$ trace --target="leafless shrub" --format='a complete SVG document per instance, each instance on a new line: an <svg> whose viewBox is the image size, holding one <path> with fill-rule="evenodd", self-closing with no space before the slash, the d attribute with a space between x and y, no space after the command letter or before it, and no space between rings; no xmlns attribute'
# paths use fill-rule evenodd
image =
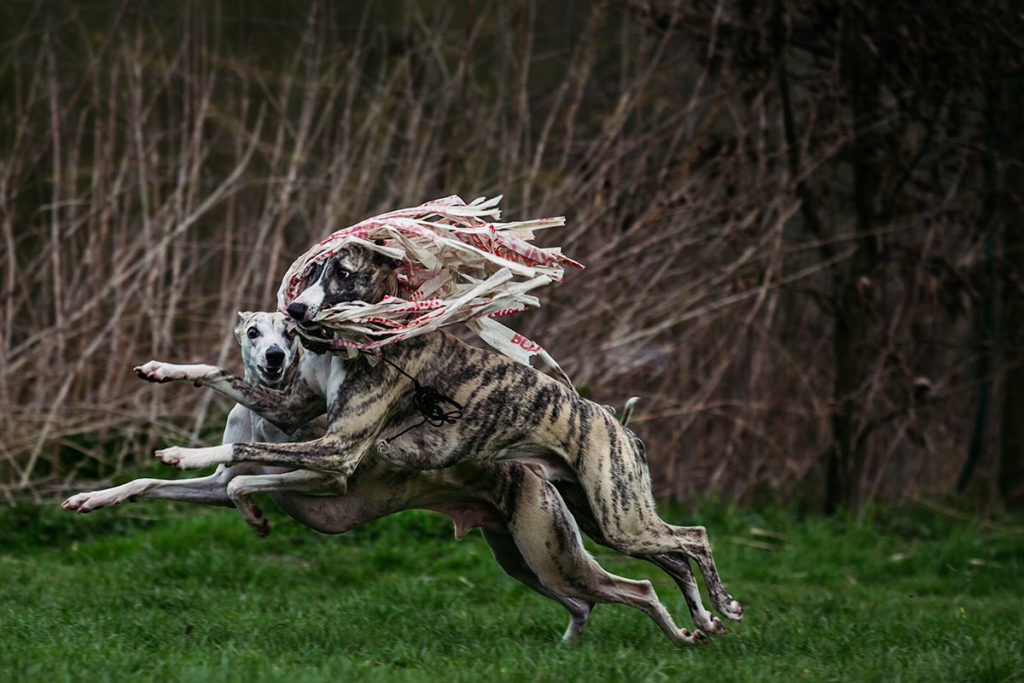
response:
<svg viewBox="0 0 1024 683"><path fill-rule="evenodd" d="M742 60L773 53L768 35L743 22L731 4L594 3L572 12L530 3L408 5L362 10L315 4L305 16L283 8L271 17L230 17L197 2L174 16L126 3L116 14L60 4L12 9L1 76L10 95L0 103L0 200L4 363L0 364L0 477L9 495L71 485L76 478L109 477L127 465L145 462L155 444L213 439L226 406L203 391L144 385L131 377L130 366L150 358L236 365L229 328L234 310L272 307L275 287L288 262L314 240L368 215L453 192L468 197L504 193L506 217L567 214L570 226L549 238L588 266L511 323L550 349L579 384L604 403L644 397L634 426L647 441L659 496L683 498L718 490L725 498L790 497L809 481L819 490L824 455L835 441L834 326L837 279L866 239L890 239L895 257L877 272L885 281L855 281L885 313L873 320L874 368L859 395L865 459L857 491L890 499L950 488L971 424L962 416L970 404L973 289L950 282L979 259L977 233L962 229L980 205L974 155L945 153L970 141L948 139L928 168L901 181L929 200L864 232L838 197L850 181L840 160L859 133L843 123L839 94L828 81L795 83L784 102L770 64L759 71ZM829 222L823 232L808 223L808 203ZM811 176L820 188L812 200L805 190ZM786 118L787 107L798 112L799 130ZM921 336L946 340L919 347Z"/></svg>

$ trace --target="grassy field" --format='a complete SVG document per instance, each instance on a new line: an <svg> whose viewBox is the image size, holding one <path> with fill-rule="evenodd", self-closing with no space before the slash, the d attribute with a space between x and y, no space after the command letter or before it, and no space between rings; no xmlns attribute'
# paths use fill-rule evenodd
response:
<svg viewBox="0 0 1024 683"><path fill-rule="evenodd" d="M981 681L1024 680L1024 621L1021 603L1024 569L1024 528L959 519L924 509L880 513L860 525L814 518L799 520L787 512L757 513L711 507L696 515L667 510L666 517L678 523L698 519L710 529L722 578L746 609L747 619L707 646L675 649L647 617L620 605L598 606L580 645L559 643L568 615L501 573L478 534L456 543L446 518L429 513L405 513L338 537L321 536L272 513L276 528L268 539L258 540L231 510L204 510L147 503L75 517L54 505L43 507L0 508L0 680L117 680L467 680L861 680ZM680 625L690 626L684 602L670 581L648 565L596 550L604 566L626 576L651 578Z"/></svg>

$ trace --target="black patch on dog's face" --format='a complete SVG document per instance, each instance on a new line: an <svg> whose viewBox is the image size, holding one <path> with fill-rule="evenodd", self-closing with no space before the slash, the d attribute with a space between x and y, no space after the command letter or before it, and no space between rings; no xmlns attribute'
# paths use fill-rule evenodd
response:
<svg viewBox="0 0 1024 683"><path fill-rule="evenodd" d="M343 249L322 262L322 268L319 274L319 281L324 292L322 307L343 303L359 301L370 303L378 303L386 294L393 293L395 284L394 269L400 262L382 255L374 251L357 246L351 246Z"/></svg>

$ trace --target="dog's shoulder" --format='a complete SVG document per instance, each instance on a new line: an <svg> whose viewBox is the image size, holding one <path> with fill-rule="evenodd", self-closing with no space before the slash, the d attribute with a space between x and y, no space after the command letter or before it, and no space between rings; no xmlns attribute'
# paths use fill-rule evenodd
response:
<svg viewBox="0 0 1024 683"><path fill-rule="evenodd" d="M237 403L228 414L222 439L222 443L231 443L248 442L253 440L252 418L253 414L247 408Z"/></svg>

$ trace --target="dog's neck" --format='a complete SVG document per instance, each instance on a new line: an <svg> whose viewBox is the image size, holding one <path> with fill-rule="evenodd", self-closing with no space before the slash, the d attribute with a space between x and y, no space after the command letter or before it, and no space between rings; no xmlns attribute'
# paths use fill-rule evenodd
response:
<svg viewBox="0 0 1024 683"><path fill-rule="evenodd" d="M322 342L314 340L300 334L298 336L303 351L320 355L339 355L347 350L335 348L326 342Z"/></svg>

